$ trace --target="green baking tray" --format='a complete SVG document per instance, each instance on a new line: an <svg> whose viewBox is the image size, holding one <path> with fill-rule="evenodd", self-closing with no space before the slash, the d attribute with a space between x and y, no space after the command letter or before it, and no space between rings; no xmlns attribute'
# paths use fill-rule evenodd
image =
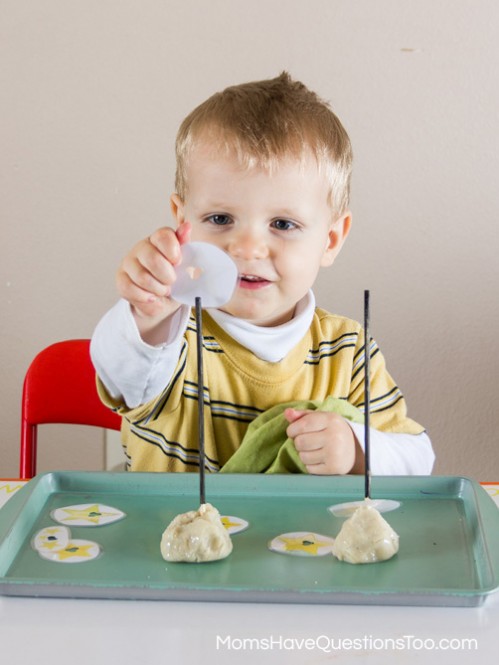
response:
<svg viewBox="0 0 499 665"><path fill-rule="evenodd" d="M176 514L199 507L199 482L196 474L57 472L36 476L0 510L0 595L122 599L157 599L168 600L455 606L479 606L499 585L499 509L477 482L463 477L374 477L372 481L372 497L399 500L401 507L384 515L400 536L400 550L393 559L378 564L351 565L330 555L319 557L296 557L271 552L266 545L273 537L286 532L310 531L335 537L344 520L329 513L328 506L363 498L363 478L296 475L209 475L206 479L206 498L224 514L248 520L249 528L233 536L233 553L223 561L196 564L167 562L162 559L159 546L163 530ZM100 503L125 511L126 518L103 527L71 526L72 538L94 540L102 546L102 555L91 561L69 565L42 559L30 544L40 529L56 524L50 515L56 508L83 503Z"/></svg>

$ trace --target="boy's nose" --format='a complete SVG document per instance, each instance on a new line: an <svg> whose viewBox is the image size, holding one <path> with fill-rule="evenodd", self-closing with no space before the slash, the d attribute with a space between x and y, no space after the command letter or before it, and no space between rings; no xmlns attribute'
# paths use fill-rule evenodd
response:
<svg viewBox="0 0 499 665"><path fill-rule="evenodd" d="M249 231L242 231L231 238L227 250L230 255L234 258L246 260L262 259L268 257L268 247L264 239L259 234Z"/></svg>

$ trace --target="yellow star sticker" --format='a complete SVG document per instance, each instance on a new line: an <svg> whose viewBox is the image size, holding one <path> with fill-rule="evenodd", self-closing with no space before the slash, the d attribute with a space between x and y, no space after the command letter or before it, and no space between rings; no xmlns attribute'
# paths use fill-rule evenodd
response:
<svg viewBox="0 0 499 665"><path fill-rule="evenodd" d="M279 537L279 540L285 544L285 551L302 551L308 554L317 555L320 547L330 546L330 543L325 541L316 540L314 534L309 533L303 536L295 537Z"/></svg>
<svg viewBox="0 0 499 665"><path fill-rule="evenodd" d="M59 533L59 529L56 527L51 529L47 528L45 532L45 535L42 542L43 547L50 550L58 547L60 548L61 544L58 537ZM50 539L53 538L53 540Z"/></svg>
<svg viewBox="0 0 499 665"><path fill-rule="evenodd" d="M99 524L102 517L115 515L117 513L111 512L102 512L99 504L95 504L81 509L76 509L66 508L62 509L67 515L64 519L68 521L75 520L86 520L94 524Z"/></svg>
<svg viewBox="0 0 499 665"><path fill-rule="evenodd" d="M90 543L87 545L78 545L70 542L66 548L57 552L56 556L58 560L63 561L72 557L76 557L93 558L93 554L90 550L95 546L94 543Z"/></svg>
<svg viewBox="0 0 499 665"><path fill-rule="evenodd" d="M229 517L225 516L222 516L221 519L223 526L227 529L231 528L232 527L237 527L241 526L241 522L231 522Z"/></svg>

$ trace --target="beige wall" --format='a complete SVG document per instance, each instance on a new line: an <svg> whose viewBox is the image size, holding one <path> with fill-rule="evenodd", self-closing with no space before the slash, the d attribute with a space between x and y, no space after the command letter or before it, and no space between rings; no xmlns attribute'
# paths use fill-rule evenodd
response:
<svg viewBox="0 0 499 665"><path fill-rule="evenodd" d="M330 100L351 134L356 158L353 198L354 228L337 265L322 275L317 290L320 305L360 319L363 288L372 289L372 331L387 357L389 368L407 396L411 415L429 428L438 457L437 474L467 474L483 480L499 479L497 384L499 354L493 335L499 331L497 292L499 266L498 107L499 5L492 0L80 0L1 0L1 147L0 384L3 418L0 445L0 477L18 474L19 406L23 375L34 353L57 339L90 336L98 317L115 301L114 272L121 256L136 240L169 221L168 201L174 174L172 149L175 132L182 117L209 94L232 83L274 76L285 68ZM51 430L43 436L40 468L103 468L103 436L86 428Z"/></svg>

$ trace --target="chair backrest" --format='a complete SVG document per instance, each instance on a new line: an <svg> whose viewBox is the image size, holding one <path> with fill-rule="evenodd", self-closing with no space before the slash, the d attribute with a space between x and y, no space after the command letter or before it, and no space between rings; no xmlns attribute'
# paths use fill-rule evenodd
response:
<svg viewBox="0 0 499 665"><path fill-rule="evenodd" d="M25 376L22 398L20 466L20 478L32 478L36 472L37 438L37 425L46 423L90 425L119 431L121 424L121 417L106 407L100 400L97 392L95 371L90 358L90 340L86 339L60 341L42 350L33 360Z"/></svg>

